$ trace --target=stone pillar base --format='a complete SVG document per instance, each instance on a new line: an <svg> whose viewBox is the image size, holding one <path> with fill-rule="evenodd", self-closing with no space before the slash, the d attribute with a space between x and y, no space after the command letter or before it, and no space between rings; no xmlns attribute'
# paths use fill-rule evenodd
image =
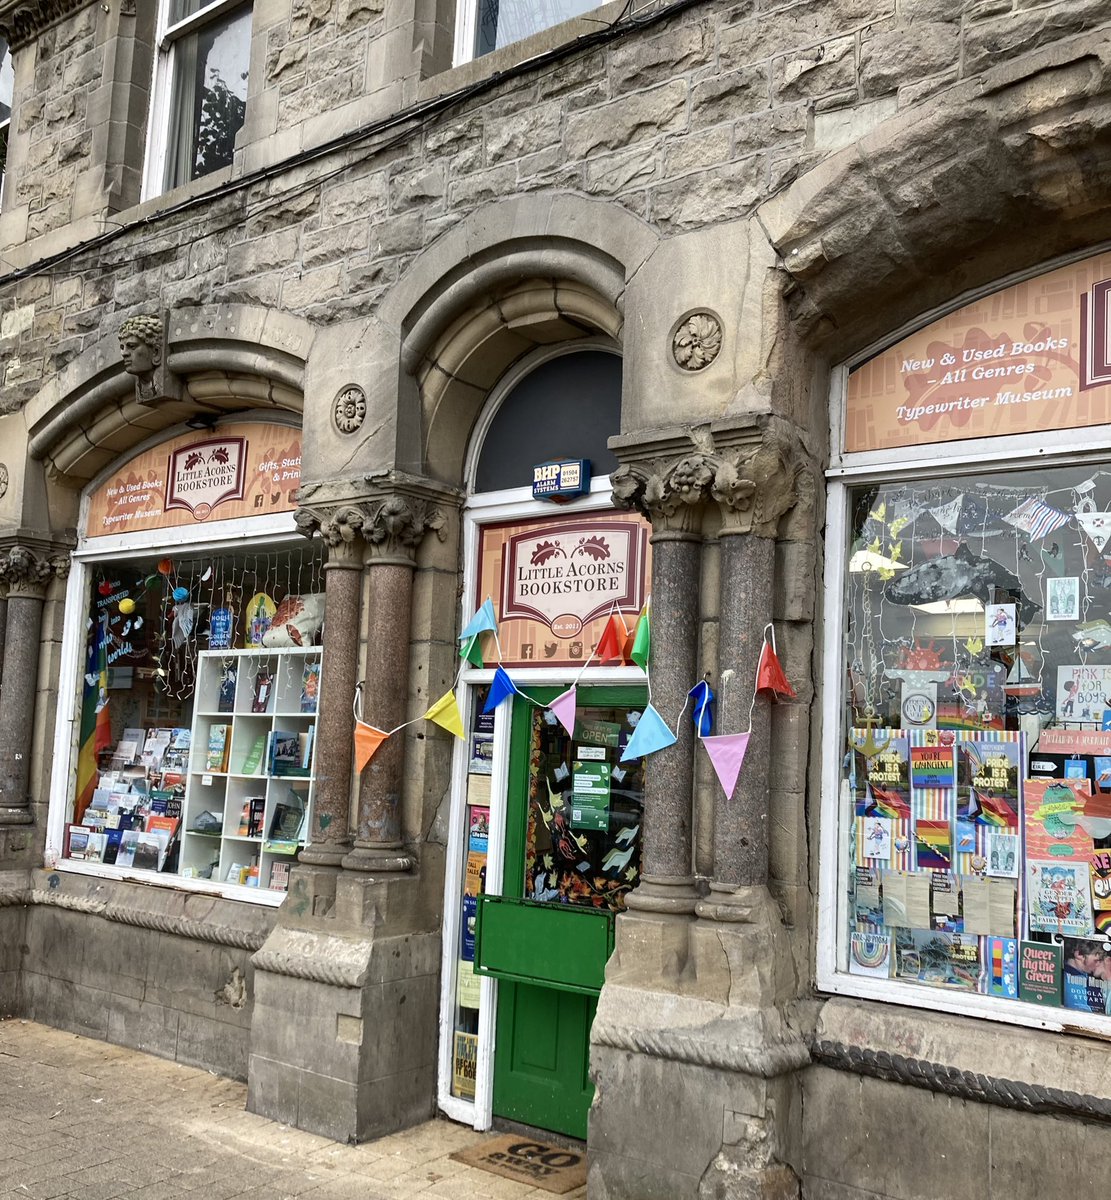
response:
<svg viewBox="0 0 1111 1200"><path fill-rule="evenodd" d="M248 1077L248 1110L342 1142L367 1141L431 1118L435 1109L439 994L440 933L427 931L416 878L399 875L385 882L334 871L333 903L324 919L310 917L298 902L283 906L281 922L254 957L254 997ZM327 894L318 873L306 872L302 900Z"/></svg>
<svg viewBox="0 0 1111 1200"><path fill-rule="evenodd" d="M0 826L11 826L28 825L33 823L33 817L28 808L21 807L17 808L0 807Z"/></svg>
<svg viewBox="0 0 1111 1200"><path fill-rule="evenodd" d="M342 865L345 870L367 873L378 873L385 874L409 871L413 865L413 859L404 852L403 844L399 843L388 845L356 846L342 859Z"/></svg>
<svg viewBox="0 0 1111 1200"><path fill-rule="evenodd" d="M617 949L609 964L591 1036L591 1076L597 1089L589 1120L590 1192L607 1200L797 1200L800 1185L791 1167L800 1145L797 1073L811 1062L807 1043L784 1016L783 1000L794 993L778 969L777 958L791 963L788 944L772 899L763 888L720 902L729 912L743 911L746 919L721 921L632 913L618 919Z"/></svg>

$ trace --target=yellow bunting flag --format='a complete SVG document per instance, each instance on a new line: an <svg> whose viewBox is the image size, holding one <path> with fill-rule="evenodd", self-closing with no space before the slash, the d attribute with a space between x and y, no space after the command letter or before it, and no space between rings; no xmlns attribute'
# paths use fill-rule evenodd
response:
<svg viewBox="0 0 1111 1200"><path fill-rule="evenodd" d="M454 692L449 690L423 714L424 718L432 721L461 739L465 738L461 714L458 705Z"/></svg>
<svg viewBox="0 0 1111 1200"><path fill-rule="evenodd" d="M390 735L386 732L356 719L354 736L356 755L356 768L359 773L365 768L380 746Z"/></svg>

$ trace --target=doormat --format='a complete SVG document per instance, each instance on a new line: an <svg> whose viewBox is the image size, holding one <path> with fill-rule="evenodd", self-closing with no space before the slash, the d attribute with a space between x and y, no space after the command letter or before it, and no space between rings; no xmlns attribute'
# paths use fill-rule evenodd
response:
<svg viewBox="0 0 1111 1200"><path fill-rule="evenodd" d="M520 1135L508 1135L485 1139L467 1149L451 1153L451 1158L500 1176L531 1185L555 1194L565 1194L585 1185L587 1180L587 1159L585 1154L529 1139Z"/></svg>

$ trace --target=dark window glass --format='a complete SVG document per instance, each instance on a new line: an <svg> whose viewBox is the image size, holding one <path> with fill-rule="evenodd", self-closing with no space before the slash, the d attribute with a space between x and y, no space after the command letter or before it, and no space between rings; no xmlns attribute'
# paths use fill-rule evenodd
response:
<svg viewBox="0 0 1111 1200"><path fill-rule="evenodd" d="M609 474L618 464L606 445L609 438L619 432L622 364L620 357L597 349L564 355L544 363L514 387L496 413L485 438L475 474L474 489L479 492L531 486L533 465L553 458L588 458L594 476Z"/></svg>

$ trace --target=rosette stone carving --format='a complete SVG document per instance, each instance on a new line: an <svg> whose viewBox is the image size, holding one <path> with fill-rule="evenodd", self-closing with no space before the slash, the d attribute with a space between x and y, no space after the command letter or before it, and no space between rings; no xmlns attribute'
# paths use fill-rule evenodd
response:
<svg viewBox="0 0 1111 1200"><path fill-rule="evenodd" d="M333 409L333 421L338 431L343 434L355 433L363 424L367 411L367 400L364 390L357 385L350 385L340 390L335 399Z"/></svg>
<svg viewBox="0 0 1111 1200"><path fill-rule="evenodd" d="M698 311L682 320L673 337L672 351L675 361L682 369L692 372L702 370L713 362L721 351L723 333L720 322L714 315L706 311Z"/></svg>

